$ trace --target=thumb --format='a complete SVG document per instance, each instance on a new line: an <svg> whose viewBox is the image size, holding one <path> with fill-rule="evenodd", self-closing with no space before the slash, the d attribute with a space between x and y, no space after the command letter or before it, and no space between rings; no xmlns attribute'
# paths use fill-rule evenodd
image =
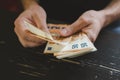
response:
<svg viewBox="0 0 120 80"><path fill-rule="evenodd" d="M71 35L79 31L84 27L88 25L88 21L87 23L86 21L82 19L79 19L76 21L75 22L64 29L61 30L60 33L61 36L66 37Z"/></svg>

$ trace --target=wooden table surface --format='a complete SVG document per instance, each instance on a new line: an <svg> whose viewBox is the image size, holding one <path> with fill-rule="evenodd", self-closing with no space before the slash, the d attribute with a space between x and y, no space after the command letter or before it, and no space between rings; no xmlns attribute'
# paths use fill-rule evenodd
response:
<svg viewBox="0 0 120 80"><path fill-rule="evenodd" d="M23 48L19 42L14 32L14 27L13 22L15 18L15 15L11 13L12 14L7 14L9 13L5 11L1 11L0 14L0 58L2 62L1 63L1 74L0 79L5 80L9 79L14 80L120 80L120 23L119 21L109 25L109 28L107 28L101 31L100 35L99 35L97 40L95 43L96 48L97 46L98 51L92 53L86 54L86 55L71 59L65 59L59 60L50 55L45 55L41 52L44 50L45 45L35 48Z"/></svg>

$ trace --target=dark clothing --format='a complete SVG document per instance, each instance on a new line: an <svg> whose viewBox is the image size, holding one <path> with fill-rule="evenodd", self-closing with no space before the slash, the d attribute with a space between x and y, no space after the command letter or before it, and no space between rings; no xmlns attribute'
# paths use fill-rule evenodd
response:
<svg viewBox="0 0 120 80"><path fill-rule="evenodd" d="M20 0L1 0L0 3L0 10L5 10L13 12L18 12L18 13L22 12L23 8L22 10L22 5Z"/></svg>
<svg viewBox="0 0 120 80"><path fill-rule="evenodd" d="M43 6L44 9L46 10L48 17L56 19L63 20L71 22L76 20L82 13L88 10L98 10L102 9L107 5L108 5L111 0L38 0L40 1L40 5Z"/></svg>

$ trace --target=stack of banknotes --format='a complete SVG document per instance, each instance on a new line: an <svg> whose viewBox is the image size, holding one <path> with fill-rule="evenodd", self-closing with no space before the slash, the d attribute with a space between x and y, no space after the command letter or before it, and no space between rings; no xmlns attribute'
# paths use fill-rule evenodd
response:
<svg viewBox="0 0 120 80"><path fill-rule="evenodd" d="M75 34L68 37L61 37L59 33L60 31L61 30L69 26L66 24L48 24L48 28L50 33L48 35L48 33L43 31L39 29L33 25L25 21L26 22L24 22L28 30L32 33L37 37L41 39L46 40L47 42L46 46L44 50L44 54L54 54L52 55L59 59L66 58L71 58L83 55L84 54L92 52L97 50L93 43L91 42L85 33L80 32Z"/></svg>

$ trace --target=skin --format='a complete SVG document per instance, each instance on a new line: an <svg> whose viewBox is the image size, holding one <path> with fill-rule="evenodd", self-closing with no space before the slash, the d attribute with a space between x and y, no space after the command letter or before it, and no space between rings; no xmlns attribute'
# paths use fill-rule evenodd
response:
<svg viewBox="0 0 120 80"><path fill-rule="evenodd" d="M80 16L77 20L66 28L61 31L60 34L61 36L66 37L71 35L79 31L81 31L87 34L87 35L92 42L96 42L94 41L96 40L98 35L102 28L103 28L114 21L120 18L120 0L112 0L110 4L105 8L102 10L97 11L93 10L91 10L87 11ZM38 5L36 0L22 0L23 6L25 10L23 11L15 21L15 32L17 35L19 39L19 40L24 47L34 47L42 45L42 44L46 42L36 37L32 34L25 28L24 21L27 21L32 24L36 26L40 29L49 33L48 28L47 30L47 25L46 20L47 16L45 10L39 5Z"/></svg>
<svg viewBox="0 0 120 80"><path fill-rule="evenodd" d="M31 0L29 4L29 0L24 0L23 3L25 5L24 7L25 11L24 9L23 13L21 13L17 19L16 18L14 25L15 23L15 30L14 28L16 35L17 33L17 35L19 39L19 40L24 47L35 47L40 45L44 43L45 41L42 40L36 37L28 31L25 27L24 21L26 21L32 24L45 31L49 33L47 28L46 21L46 13L43 8L38 5L36 1L35 3L35 0Z"/></svg>

